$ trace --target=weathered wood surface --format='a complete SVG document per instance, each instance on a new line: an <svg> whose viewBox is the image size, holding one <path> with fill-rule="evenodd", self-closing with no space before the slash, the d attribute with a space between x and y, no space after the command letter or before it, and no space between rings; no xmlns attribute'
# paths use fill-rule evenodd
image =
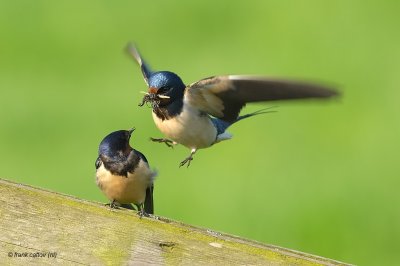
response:
<svg viewBox="0 0 400 266"><path fill-rule="evenodd" d="M270 245L266 245L232 236L190 226L164 218L158 217L140 219L135 212L127 210L111 210L99 203L91 202L52 192L0 179L0 265L52 265L56 264L71 265L141 265L151 264L156 265L347 265L340 262Z"/></svg>

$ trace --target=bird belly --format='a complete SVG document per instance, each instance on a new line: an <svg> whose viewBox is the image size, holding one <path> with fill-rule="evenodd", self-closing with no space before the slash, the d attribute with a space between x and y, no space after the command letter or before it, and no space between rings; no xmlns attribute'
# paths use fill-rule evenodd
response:
<svg viewBox="0 0 400 266"><path fill-rule="evenodd" d="M148 164L141 160L138 166L134 169L134 173L128 173L127 177L123 176L115 175L106 169L103 163L96 172L96 182L99 187L110 201L114 200L120 203L124 204L128 203L141 204L144 202L146 194L146 190L152 183L154 179L155 173L149 169Z"/></svg>
<svg viewBox="0 0 400 266"><path fill-rule="evenodd" d="M209 147L216 141L217 131L210 119L207 115L201 115L199 111L184 107L181 113L173 118L162 120L153 112L153 118L156 125L161 132L168 138L191 149L196 149Z"/></svg>

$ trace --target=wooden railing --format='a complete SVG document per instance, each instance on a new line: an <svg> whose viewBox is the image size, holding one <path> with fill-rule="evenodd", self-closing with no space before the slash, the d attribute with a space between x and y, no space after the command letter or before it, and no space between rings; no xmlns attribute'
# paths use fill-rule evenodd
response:
<svg viewBox="0 0 400 266"><path fill-rule="evenodd" d="M135 212L128 210L111 210L100 203L86 201L77 198L0 179L0 265L53 265L57 264L70 265L227 265L349 265L340 262L296 251L249 240L187 225L158 216L140 218Z"/></svg>

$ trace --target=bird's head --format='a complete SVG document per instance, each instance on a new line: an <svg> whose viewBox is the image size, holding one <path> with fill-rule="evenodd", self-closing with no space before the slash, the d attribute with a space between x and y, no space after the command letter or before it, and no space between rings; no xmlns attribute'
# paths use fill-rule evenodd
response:
<svg viewBox="0 0 400 266"><path fill-rule="evenodd" d="M174 73L167 71L159 71L161 72L156 72L151 75L148 80L149 88L147 93L146 93L140 106L143 106L146 102L150 102L153 108L161 107L165 106L174 101L183 98L184 91L186 87L179 76Z"/></svg>
<svg viewBox="0 0 400 266"><path fill-rule="evenodd" d="M105 137L102 141L99 146L99 155L109 157L124 157L128 156L133 149L129 143L131 135L136 128L133 128L129 130L119 130L111 133Z"/></svg>

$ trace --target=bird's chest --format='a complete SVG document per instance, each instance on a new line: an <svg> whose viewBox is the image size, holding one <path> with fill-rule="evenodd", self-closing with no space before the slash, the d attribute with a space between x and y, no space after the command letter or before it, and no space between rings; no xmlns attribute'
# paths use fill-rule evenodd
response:
<svg viewBox="0 0 400 266"><path fill-rule="evenodd" d="M209 117L206 115L202 115L196 110L187 107L183 107L182 112L171 118L163 120L157 116L154 112L152 113L155 124L166 137L189 148L205 148L210 146L216 141L217 132Z"/></svg>
<svg viewBox="0 0 400 266"><path fill-rule="evenodd" d="M115 175L106 169L103 164L99 167L96 173L96 181L99 188L103 191L107 198L111 200L115 200L120 203L132 203L139 204L143 203L146 195L146 189L152 184L154 175L150 169L149 169L147 164L142 161L140 161L138 166L135 168L134 173L128 173L127 177L123 176Z"/></svg>

